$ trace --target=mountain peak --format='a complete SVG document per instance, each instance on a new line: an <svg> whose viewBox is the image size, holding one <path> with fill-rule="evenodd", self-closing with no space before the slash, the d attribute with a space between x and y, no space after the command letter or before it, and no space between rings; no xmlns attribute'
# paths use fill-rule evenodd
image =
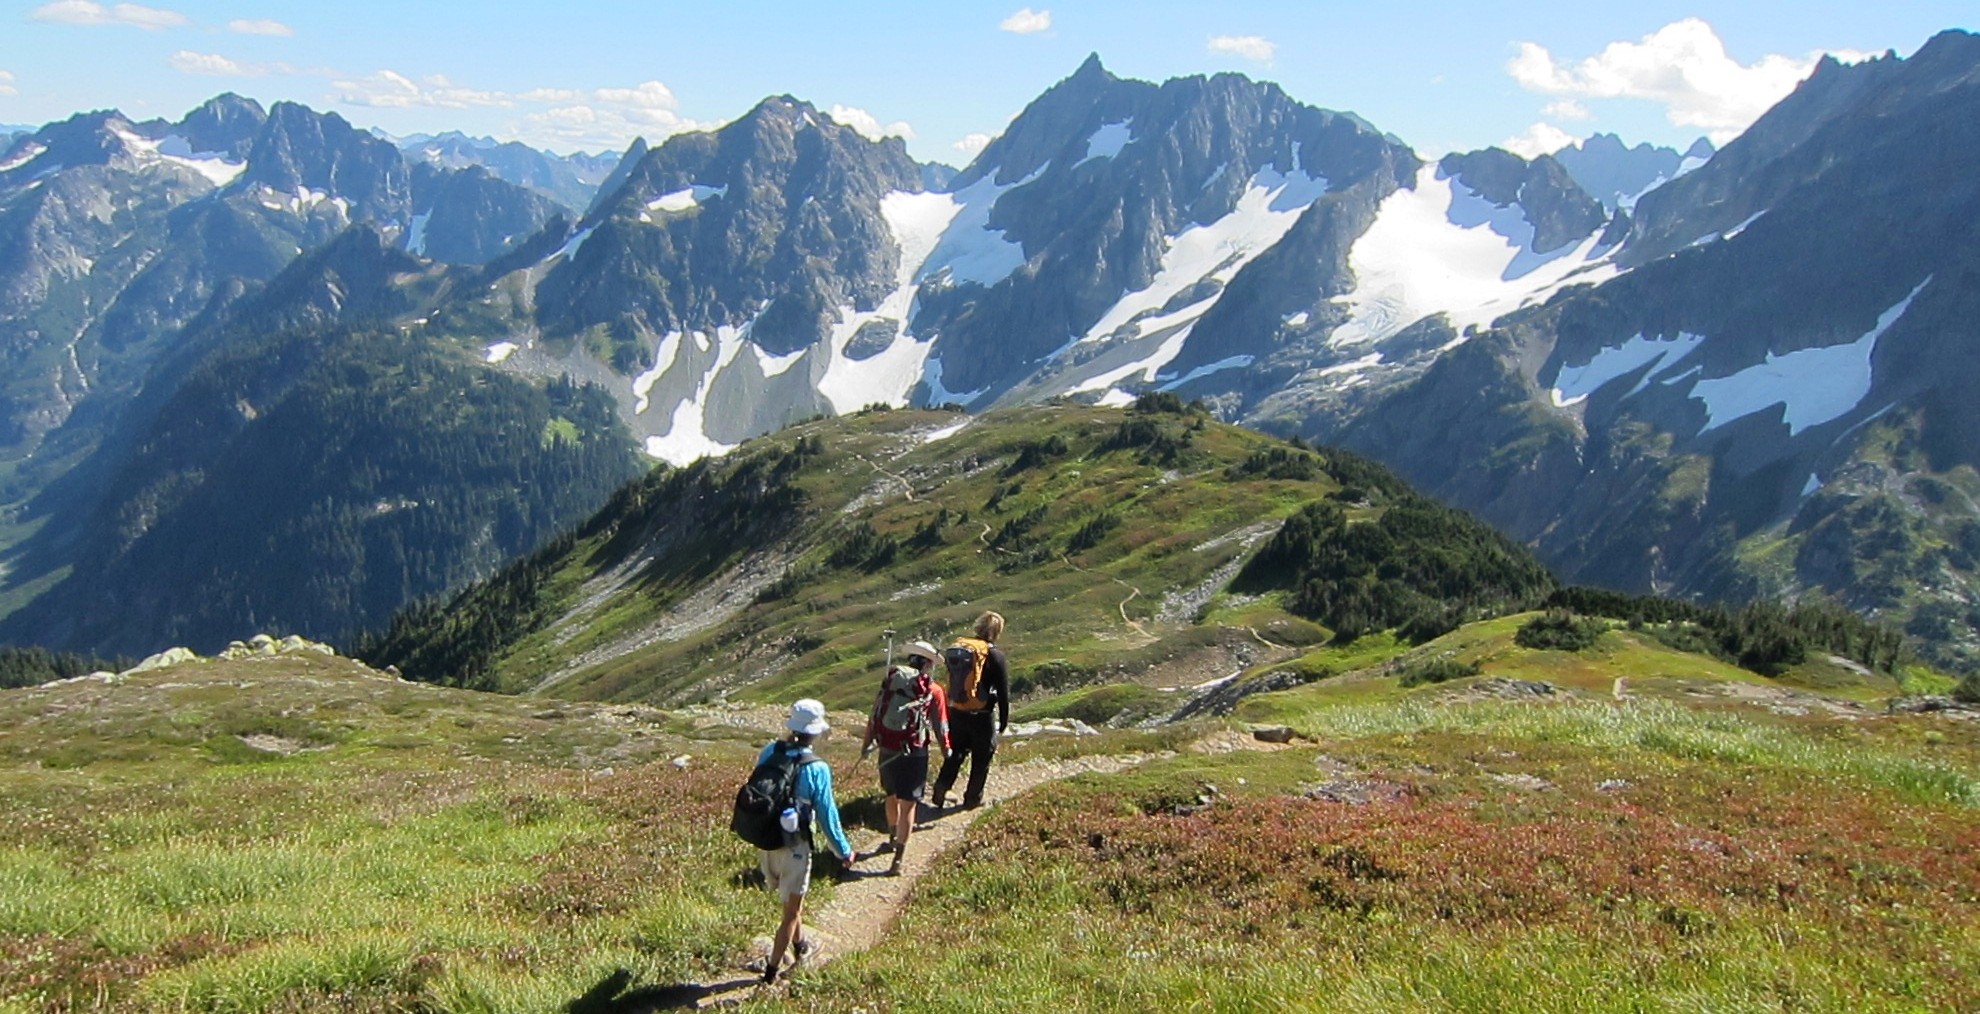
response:
<svg viewBox="0 0 1980 1014"><path fill-rule="evenodd" d="M189 112L176 126L192 150L203 152L223 152L236 157L244 156L252 145L253 138L267 122L268 114L259 103L231 92L226 92L216 96Z"/></svg>
<svg viewBox="0 0 1980 1014"><path fill-rule="evenodd" d="M1071 79L1084 79L1089 78L1110 79L1114 76L1104 68L1101 58L1097 52L1090 52L1071 77Z"/></svg>

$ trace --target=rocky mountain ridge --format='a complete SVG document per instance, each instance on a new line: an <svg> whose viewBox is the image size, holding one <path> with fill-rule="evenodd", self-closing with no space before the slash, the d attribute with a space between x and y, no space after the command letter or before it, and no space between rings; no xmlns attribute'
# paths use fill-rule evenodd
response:
<svg viewBox="0 0 1980 1014"><path fill-rule="evenodd" d="M1275 432L1344 440L1493 519L1577 579L1693 595L1829 594L1895 616L1968 604L1964 525L1976 520L1963 462L1974 434L1941 392L1964 370L1945 338L1963 292L1962 184L1940 185L1971 139L1931 126L1968 110L1974 37L1952 31L1908 58L1825 64L1779 107L1704 163L1602 143L1531 161L1493 150L1428 161L1358 117L1301 104L1273 86L1230 74L1153 84L1116 78L1094 57L1034 102L943 190L894 143L867 140L792 97L770 98L730 125L628 150L582 214L558 218L547 204L502 221L498 180L470 172L423 191L424 166L394 169L385 142L277 108L263 127L257 181L347 187L350 196L316 201L348 216L404 208L366 241L340 241L341 279L302 285L293 317L324 325L368 318L537 384L566 376L601 386L648 455L681 464L816 413L848 413L873 403L961 404L975 410L1060 398L1120 405L1153 390L1204 400L1218 416ZM1902 535L1874 560L1843 547L1867 524ZM1777 393L1806 367L1833 381L1807 397ZM301 143L331 152L305 174L280 154ZM407 256L452 244L465 263L427 267ZM446 216L487 224L478 243L440 227ZM1815 497L1830 482L1891 497ZM1835 510L1803 516L1808 496Z"/></svg>

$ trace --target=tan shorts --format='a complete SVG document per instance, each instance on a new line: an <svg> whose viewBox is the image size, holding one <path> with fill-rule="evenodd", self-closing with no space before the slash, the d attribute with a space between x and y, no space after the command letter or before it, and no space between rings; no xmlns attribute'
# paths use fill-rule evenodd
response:
<svg viewBox="0 0 1980 1014"><path fill-rule="evenodd" d="M801 842L778 850L759 850L759 866L768 888L786 899L806 895L808 888L812 863L811 849Z"/></svg>

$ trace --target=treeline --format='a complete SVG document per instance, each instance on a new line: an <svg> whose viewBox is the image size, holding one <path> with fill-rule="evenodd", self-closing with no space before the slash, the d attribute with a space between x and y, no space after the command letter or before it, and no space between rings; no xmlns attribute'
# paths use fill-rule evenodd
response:
<svg viewBox="0 0 1980 1014"><path fill-rule="evenodd" d="M52 651L38 646L28 647L0 646L0 690L33 686L101 671L117 672L130 668L133 663L127 659L106 660L87 655Z"/></svg>
<svg viewBox="0 0 1980 1014"><path fill-rule="evenodd" d="M606 391L562 379L539 385L471 363L460 352L391 330L327 329L237 338L205 357L161 403L108 480L93 512L77 527L72 576L12 617L0 632L14 640L140 652L171 643L212 651L244 632L278 627L337 642L384 623L404 604L458 587L535 548L579 520L643 467Z"/></svg>
<svg viewBox="0 0 1980 1014"><path fill-rule="evenodd" d="M652 553L654 560L633 579L654 595L715 572L775 530L794 523L805 502L803 492L792 481L805 462L823 453L822 440L809 436L788 447L767 445L721 460L704 458L680 470L660 467L620 488L587 520L530 555L447 598L429 597L400 610L381 631L358 638L350 653L374 667L396 666L407 678L483 690L506 690L495 679L495 664L513 646L560 617L567 604L556 595L553 578L573 563L572 554L580 544L602 539L601 547L584 561L586 575L618 565L636 554Z"/></svg>
<svg viewBox="0 0 1980 1014"><path fill-rule="evenodd" d="M1551 608L1626 621L1633 625L1662 627L1652 632L1670 646L1705 652L1762 675L1774 676L1806 660L1811 651L1837 655L1876 670L1890 672L1909 657L1903 631L1864 618L1840 606L1820 600L1790 605L1762 601L1741 606L1703 604L1582 587L1557 589L1545 603Z"/></svg>

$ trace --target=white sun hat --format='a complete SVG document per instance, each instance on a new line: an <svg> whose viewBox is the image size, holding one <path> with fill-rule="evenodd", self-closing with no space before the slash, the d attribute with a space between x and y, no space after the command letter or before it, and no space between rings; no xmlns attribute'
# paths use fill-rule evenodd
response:
<svg viewBox="0 0 1980 1014"><path fill-rule="evenodd" d="M800 699L793 704L791 715L786 724L790 731L805 735L820 735L831 727L825 717L826 713L825 707L820 701L813 699Z"/></svg>

